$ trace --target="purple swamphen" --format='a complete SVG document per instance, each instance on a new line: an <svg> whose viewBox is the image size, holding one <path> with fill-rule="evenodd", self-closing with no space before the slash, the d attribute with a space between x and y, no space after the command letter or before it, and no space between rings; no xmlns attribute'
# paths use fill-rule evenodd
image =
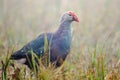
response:
<svg viewBox="0 0 120 80"><path fill-rule="evenodd" d="M24 47L17 51L12 54L10 58L13 60L16 60L26 65L30 68L31 68L31 65L30 65L32 62L32 56L31 51L35 54L40 58L41 57L45 54L45 47L44 47L47 41L48 46L49 46L48 50L49 54L50 62L55 64L56 68L57 67L61 65L60 61L62 58L63 62L70 51L71 39L71 23L74 21L79 22L79 20L77 16L76 16L74 12L70 11L69 11L65 13L64 13L61 18L58 30L56 32L52 33L45 33L40 35L35 39L24 46ZM36 60L35 61L38 65L38 61Z"/></svg>

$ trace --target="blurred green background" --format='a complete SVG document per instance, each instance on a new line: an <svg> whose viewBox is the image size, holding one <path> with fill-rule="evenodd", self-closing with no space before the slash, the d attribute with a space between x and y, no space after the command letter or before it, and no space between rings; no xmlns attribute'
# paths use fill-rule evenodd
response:
<svg viewBox="0 0 120 80"><path fill-rule="evenodd" d="M82 50L85 51L89 48L94 48L97 44L97 48L98 46L101 51L103 47L109 54L114 54L120 51L120 0L70 0L0 0L0 55L6 52L7 49L15 47L15 50L20 49L23 45L37 37L40 34L44 32L53 32L58 28L60 16L65 12L68 11L74 11L80 19L80 23L75 23L75 21L72 25L73 33L72 44L73 48L72 52L74 53L81 52L78 50Z"/></svg>

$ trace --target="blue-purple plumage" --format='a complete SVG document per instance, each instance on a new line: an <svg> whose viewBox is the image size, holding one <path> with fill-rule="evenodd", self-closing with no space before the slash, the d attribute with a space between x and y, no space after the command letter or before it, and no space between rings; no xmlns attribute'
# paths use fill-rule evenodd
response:
<svg viewBox="0 0 120 80"><path fill-rule="evenodd" d="M48 51L50 54L50 60L51 62L55 62L56 63L55 65L56 67L61 65L59 61L61 58L64 61L66 57L70 51L71 39L71 26L70 26L72 21L77 21L78 23L78 20L76 19L74 19L75 14L74 17L72 13L66 13L62 16L60 24L58 30L54 33L48 33L42 34L32 41L27 44L21 49L17 51L11 55L11 59L18 60L23 58L27 59L22 63L26 64L29 68L30 66L29 62L27 58L29 58L30 62L31 60L31 56L30 51L33 51L38 57L43 56L45 52L43 51L45 50L44 47L46 43L46 41L47 39L48 45ZM46 40L45 39L46 37Z"/></svg>

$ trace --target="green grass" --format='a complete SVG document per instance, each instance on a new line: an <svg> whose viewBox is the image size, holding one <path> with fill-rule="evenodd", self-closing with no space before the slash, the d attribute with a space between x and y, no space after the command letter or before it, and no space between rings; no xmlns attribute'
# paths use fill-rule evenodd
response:
<svg viewBox="0 0 120 80"><path fill-rule="evenodd" d="M119 80L120 78L120 53L119 46L112 48L111 48L110 44L113 45L112 42L112 39L107 39L102 43L104 44L96 43L98 44L94 47L90 45L81 42L79 45L79 41L80 42L78 38L79 35L76 34L77 32L72 33L74 34L73 38L75 37L77 38L73 39L71 47L71 51L67 58L61 67L55 68L54 67L52 64L48 64L49 60L49 56L45 57L45 62L40 59L39 61L40 65L41 66L37 66L38 70L36 71L35 63L34 61L34 57L33 58L31 66L33 67L33 70L29 70L29 68L24 65L18 63L9 59L9 56L15 51L21 47L25 44L26 44L27 40L24 39L27 39L23 34L22 32L17 34L13 34L12 29L9 29L5 31L2 31L2 28L4 27L0 27L1 28L1 32L4 32L0 34L0 79L3 80ZM47 53L48 51L48 44L45 36L45 42L44 49ZM19 43L16 44L15 40L17 40ZM49 67L47 67L43 65L47 65ZM25 35L27 36L27 32ZM31 53L33 53L32 50ZM29 38L28 40L30 41ZM45 64L42 63L47 63ZM111 42L109 42L110 40ZM36 55L32 55L34 56ZM18 37L19 36L21 37ZM101 46L102 45L104 46Z"/></svg>
<svg viewBox="0 0 120 80"><path fill-rule="evenodd" d="M3 80L9 80L7 79L16 80L119 80L120 78L120 65L119 58L112 57L111 62L107 61L109 57L107 56L108 54L103 52L99 53L97 53L97 47L95 47L94 50L88 49L89 55L80 53L78 59L77 56L72 56L72 58L76 58L74 59L76 60L72 59L71 61L71 58L72 53L69 54L66 60L61 67L57 68L53 68L55 67L51 64L48 65L48 67L46 67L42 64L41 60L39 60L40 64L40 66L38 66L38 70L37 72L34 65L34 59L32 66L34 67L32 71L27 68L27 67L23 65L9 60L10 53L11 55L13 51L12 49L7 51L6 55L3 56L1 62L0 66L2 70L1 69L1 73L0 78ZM83 55L86 58L82 59ZM116 59L116 61L113 60Z"/></svg>
<svg viewBox="0 0 120 80"><path fill-rule="evenodd" d="M86 44L79 46L81 47L76 47L75 40L72 41L71 50L70 54L67 57L67 58L61 67L55 68L52 64L48 64L49 60L49 58L48 56L43 58L39 59L39 64L41 65L36 67L39 69L36 69L34 59L37 56L33 55L31 67L32 65L33 69L31 70L27 67L26 66L10 60L9 58L12 53L18 49L15 48L20 46L15 45L14 41L11 41L12 36L17 36L14 34L10 34L9 29L7 33L8 34L1 35L0 38L0 79L3 80L42 80L119 80L120 78L120 50L118 49L114 51L109 48L108 49L107 41L103 46L105 47L100 47L102 46L98 44L94 47L84 45ZM48 44L45 36L45 42L44 49L47 53L48 45ZM21 43L21 46L26 43L26 40L23 44L21 41L19 44ZM4 45L7 41L8 42L6 46ZM22 38L26 38L22 36L21 39L22 40L23 40ZM31 53L33 54L32 50ZM48 67L45 66L47 65ZM8 38L10 39L7 39ZM44 60L46 61L43 61ZM43 64L44 63L46 64Z"/></svg>

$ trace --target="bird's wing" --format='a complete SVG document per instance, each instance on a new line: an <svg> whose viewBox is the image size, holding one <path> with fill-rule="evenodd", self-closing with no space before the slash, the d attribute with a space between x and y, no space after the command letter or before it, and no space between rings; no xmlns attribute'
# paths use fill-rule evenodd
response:
<svg viewBox="0 0 120 80"><path fill-rule="evenodd" d="M38 56L42 55L44 52L45 38L47 41L49 46L49 43L52 36L52 33L48 33L46 34L42 34L39 36L34 40L25 45L23 48L17 51L13 54L12 53L11 58L16 59L20 59L26 57L26 55L31 55L29 54L31 50L32 51ZM46 39L45 37L46 35Z"/></svg>

